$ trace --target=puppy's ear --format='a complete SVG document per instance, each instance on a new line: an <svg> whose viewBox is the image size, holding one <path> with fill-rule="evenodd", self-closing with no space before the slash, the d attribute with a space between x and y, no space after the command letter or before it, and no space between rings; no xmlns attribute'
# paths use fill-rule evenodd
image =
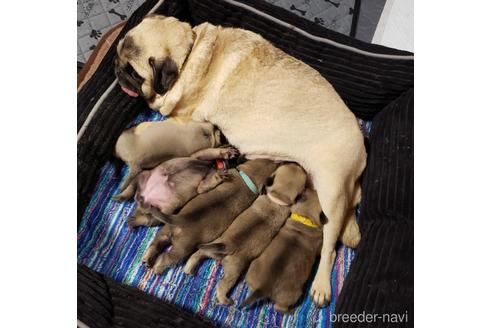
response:
<svg viewBox="0 0 492 328"><path fill-rule="evenodd" d="M306 195L304 191L296 197L295 202L295 203L300 202L304 202L306 199Z"/></svg>
<svg viewBox="0 0 492 328"><path fill-rule="evenodd" d="M268 187L272 186L274 181L275 175L272 175L268 177L265 182L265 186Z"/></svg>
<svg viewBox="0 0 492 328"><path fill-rule="evenodd" d="M153 72L153 88L155 92L159 94L163 94L167 92L172 86L176 80L178 75L178 68L176 64L173 60L168 57L162 61L158 61L153 57L149 57L149 64L152 68Z"/></svg>
<svg viewBox="0 0 492 328"><path fill-rule="evenodd" d="M320 222L323 226L324 225L328 222L328 219L324 213L325 212L321 212L320 215Z"/></svg>
<svg viewBox="0 0 492 328"><path fill-rule="evenodd" d="M267 191L266 192L266 187L267 186L263 185L261 191L260 190L260 195L266 195Z"/></svg>
<svg viewBox="0 0 492 328"><path fill-rule="evenodd" d="M244 154L240 154L239 158L238 156L237 158L237 162L236 162L237 164L235 165L240 165L246 162L247 160L245 155Z"/></svg>

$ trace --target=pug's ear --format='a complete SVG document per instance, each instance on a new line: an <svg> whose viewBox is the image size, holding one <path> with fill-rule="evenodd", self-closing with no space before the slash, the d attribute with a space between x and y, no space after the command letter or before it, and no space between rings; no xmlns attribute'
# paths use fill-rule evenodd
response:
<svg viewBox="0 0 492 328"><path fill-rule="evenodd" d="M176 80L178 75L178 69L176 64L173 60L168 57L162 61L157 61L154 57L150 57L148 61L150 66L152 67L153 75L153 88L155 92L159 94L163 94L167 92L172 86Z"/></svg>

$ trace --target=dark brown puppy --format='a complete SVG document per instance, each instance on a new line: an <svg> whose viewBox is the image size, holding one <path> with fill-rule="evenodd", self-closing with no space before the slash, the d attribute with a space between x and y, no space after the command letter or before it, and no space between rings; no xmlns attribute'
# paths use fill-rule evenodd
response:
<svg viewBox="0 0 492 328"><path fill-rule="evenodd" d="M153 208L151 210L152 214L161 221L168 223L158 234L144 255L143 261L152 266L155 258L166 245L172 244L172 248L168 253L160 254L152 268L155 273L160 274L168 267L175 264L195 251L198 245L209 242L220 236L240 213L250 206L257 197L267 179L279 165L265 158L248 161L229 171L228 179L210 191L199 195L186 204L177 215L166 215Z"/></svg>
<svg viewBox="0 0 492 328"><path fill-rule="evenodd" d="M153 226L163 223L151 215L149 211L152 206L158 209L163 213L168 214L172 214L181 207L198 194L203 193L214 188L224 180L227 176L227 170L216 170L212 160L217 159L229 159L234 157L239 153L236 149L232 147L226 148L212 148L201 150L189 157L185 157L168 160L151 170L141 172L135 180L137 190L135 194L135 199L137 203L137 208L134 216L128 218L128 224L132 227L144 225L147 226Z"/></svg>
<svg viewBox="0 0 492 328"><path fill-rule="evenodd" d="M179 123L172 119L156 122L144 122L124 131L117 140L115 148L115 154L129 166L129 173L125 178L121 185L121 193L112 198L119 201L131 198L134 192L134 187L128 187L137 175L144 169L151 169L163 162L172 158L189 156L199 150L217 147L220 145L220 131L209 123L197 122Z"/></svg>
<svg viewBox="0 0 492 328"><path fill-rule="evenodd" d="M253 293L243 302L242 306L252 303L261 298L269 298L275 302L275 310L285 313L289 311L290 307L296 303L302 294L304 285L310 274L317 255L321 252L322 238L322 225L326 219L322 211L316 192L311 189L306 189L296 204L292 205L292 212L291 216L262 254L257 259L253 261L246 275L246 282Z"/></svg>
<svg viewBox="0 0 492 328"><path fill-rule="evenodd" d="M211 243L204 245L190 257L184 269L186 273L191 274L198 263L204 258L208 257L220 260L224 268L224 277L219 283L217 289L217 298L220 304L233 304L226 295L253 259L258 257L282 226L290 213L290 207L294 202L298 195L304 191L306 182L306 173L298 164L289 163L280 166L266 182L266 191L270 194L274 194L286 204L279 204L274 202L266 195L259 196L250 207L239 215L222 235Z"/></svg>

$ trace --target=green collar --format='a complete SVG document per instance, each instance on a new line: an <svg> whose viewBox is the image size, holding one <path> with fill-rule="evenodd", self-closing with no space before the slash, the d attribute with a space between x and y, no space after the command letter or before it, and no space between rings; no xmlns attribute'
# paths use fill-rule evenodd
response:
<svg viewBox="0 0 492 328"><path fill-rule="evenodd" d="M250 190L256 195L258 195L258 191L256 186L249 176L243 171L239 170L238 171L241 177Z"/></svg>

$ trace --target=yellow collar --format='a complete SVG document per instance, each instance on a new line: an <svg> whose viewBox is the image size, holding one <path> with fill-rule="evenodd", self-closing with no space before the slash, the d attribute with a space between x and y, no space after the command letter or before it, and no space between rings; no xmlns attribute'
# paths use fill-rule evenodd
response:
<svg viewBox="0 0 492 328"><path fill-rule="evenodd" d="M318 228L319 226L313 222L310 218L303 216L297 213L292 212L290 218L291 219L295 221L299 222L307 226L314 228Z"/></svg>

